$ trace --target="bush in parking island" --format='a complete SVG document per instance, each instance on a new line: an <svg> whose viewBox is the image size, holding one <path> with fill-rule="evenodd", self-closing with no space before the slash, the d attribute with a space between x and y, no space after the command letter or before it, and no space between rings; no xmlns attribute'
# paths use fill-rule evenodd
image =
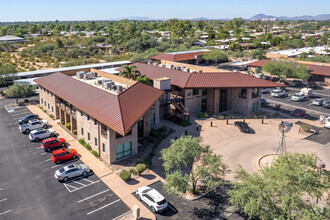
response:
<svg viewBox="0 0 330 220"><path fill-rule="evenodd" d="M138 175L138 173L136 169L134 168L132 168L129 170L131 174Z"/></svg>
<svg viewBox="0 0 330 220"><path fill-rule="evenodd" d="M126 170L122 170L120 174L121 179L125 181L126 182L130 180L131 178L131 173L130 172Z"/></svg>
<svg viewBox="0 0 330 220"><path fill-rule="evenodd" d="M207 118L211 117L212 114L209 112L200 112L197 114L197 118Z"/></svg>
<svg viewBox="0 0 330 220"><path fill-rule="evenodd" d="M136 168L138 175L141 175L146 169L147 168L145 164L140 163L136 165Z"/></svg>

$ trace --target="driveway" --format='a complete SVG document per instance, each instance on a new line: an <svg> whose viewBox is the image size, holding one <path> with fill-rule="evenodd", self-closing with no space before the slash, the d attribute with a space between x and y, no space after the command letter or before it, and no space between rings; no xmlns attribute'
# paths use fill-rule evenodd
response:
<svg viewBox="0 0 330 220"><path fill-rule="evenodd" d="M130 211L123 201L96 176L92 174L85 178L79 177L71 180L66 183L60 183L54 177L55 170L65 165L73 163L83 163L79 160L66 162L60 165L54 164L50 159L50 153L45 152L40 146L40 143L33 143L29 141L28 136L20 133L18 129L17 119L30 112L26 107L22 107L6 110L3 106L0 109L0 182L0 219L115 219Z"/></svg>

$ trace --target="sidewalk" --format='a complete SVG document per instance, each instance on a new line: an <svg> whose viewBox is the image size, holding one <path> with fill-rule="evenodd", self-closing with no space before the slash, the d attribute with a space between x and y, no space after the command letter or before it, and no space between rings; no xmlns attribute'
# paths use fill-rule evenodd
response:
<svg viewBox="0 0 330 220"><path fill-rule="evenodd" d="M151 184L157 181L162 179L156 174L152 171L147 172L143 175L126 183L115 173L108 168L104 163L93 155L86 149L66 131L61 127L54 121L36 105L27 105L28 109L35 114L37 114L42 118L48 120L49 125L53 128L60 137L65 139L69 145L69 147L74 149L78 151L80 158L80 160L87 164L90 168L121 200L132 210L134 205L138 205L140 208L140 214L141 218L146 219L156 219L155 215L135 198L132 194L140 187ZM127 219L125 216L122 218Z"/></svg>

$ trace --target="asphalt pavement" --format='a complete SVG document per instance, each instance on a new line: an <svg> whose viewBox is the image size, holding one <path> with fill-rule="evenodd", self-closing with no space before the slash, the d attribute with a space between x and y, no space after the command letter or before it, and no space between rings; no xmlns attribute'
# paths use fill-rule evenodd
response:
<svg viewBox="0 0 330 220"><path fill-rule="evenodd" d="M46 153L41 147L39 143L30 142L27 135L22 134L18 129L17 119L30 112L27 108L21 107L9 112L3 106L14 100L0 100L0 208L0 220L5 219L102 219L116 219L131 210L104 183L97 176L92 173L86 178L79 177L71 180L66 183L60 183L54 177L54 172L61 167L73 163L82 163L79 159L75 161L70 161L57 165L50 160L50 153Z"/></svg>

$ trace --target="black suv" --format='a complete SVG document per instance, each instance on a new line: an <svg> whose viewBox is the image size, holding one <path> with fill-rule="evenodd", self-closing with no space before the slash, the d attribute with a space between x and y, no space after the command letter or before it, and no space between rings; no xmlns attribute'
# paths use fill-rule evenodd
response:
<svg viewBox="0 0 330 220"><path fill-rule="evenodd" d="M302 85L302 81L298 80L294 80L290 81L286 81L286 84L293 87L301 87Z"/></svg>

